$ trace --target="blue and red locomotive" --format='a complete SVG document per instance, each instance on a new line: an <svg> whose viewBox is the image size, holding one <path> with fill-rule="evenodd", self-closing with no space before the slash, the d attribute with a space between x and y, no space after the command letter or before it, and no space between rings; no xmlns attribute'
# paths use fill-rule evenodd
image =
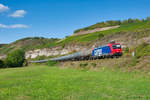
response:
<svg viewBox="0 0 150 100"><path fill-rule="evenodd" d="M95 57L113 57L118 56L116 57L122 56L122 49L120 43L117 43L113 42L111 43L107 44L109 45L103 46L98 47L93 50L92 51L92 56Z"/></svg>

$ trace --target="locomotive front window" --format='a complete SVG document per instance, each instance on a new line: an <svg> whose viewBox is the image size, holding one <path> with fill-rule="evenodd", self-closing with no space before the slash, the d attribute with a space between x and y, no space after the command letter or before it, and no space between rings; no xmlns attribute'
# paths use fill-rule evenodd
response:
<svg viewBox="0 0 150 100"><path fill-rule="evenodd" d="M113 49L121 49L121 45L112 45Z"/></svg>

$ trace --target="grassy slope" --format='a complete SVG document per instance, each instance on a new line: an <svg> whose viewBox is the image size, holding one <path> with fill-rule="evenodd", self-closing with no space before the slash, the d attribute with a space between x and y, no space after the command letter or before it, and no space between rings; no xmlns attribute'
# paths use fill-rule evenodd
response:
<svg viewBox="0 0 150 100"><path fill-rule="evenodd" d="M1 48L0 49L0 54L6 54L15 49L20 48L24 49L25 50L30 50L44 48L53 46L54 43L60 39L51 39L45 38L35 37L33 38L26 38L18 40L8 45L6 45Z"/></svg>
<svg viewBox="0 0 150 100"><path fill-rule="evenodd" d="M98 71L83 71L72 69L62 69L53 67L41 66L31 66L29 67L20 68L8 69L0 69L0 100L109 100L138 100L146 100L150 99L149 93L150 89L150 81L148 76L139 72L122 72L117 70L113 71L109 69L105 69Z"/></svg>
<svg viewBox="0 0 150 100"><path fill-rule="evenodd" d="M0 44L0 48L1 48L7 45L8 44Z"/></svg>
<svg viewBox="0 0 150 100"><path fill-rule="evenodd" d="M116 29L107 30L105 31L97 32L90 34L81 35L77 36L71 36L58 43L59 44L65 44L74 42L83 43L94 41L99 38L100 35L100 37L110 34L115 34L119 32L123 32L122 31L124 32L133 31L133 32L141 29L145 29L150 28L150 22L141 22L137 23L133 23L124 25L121 25L121 27ZM101 35L102 34L104 35Z"/></svg>

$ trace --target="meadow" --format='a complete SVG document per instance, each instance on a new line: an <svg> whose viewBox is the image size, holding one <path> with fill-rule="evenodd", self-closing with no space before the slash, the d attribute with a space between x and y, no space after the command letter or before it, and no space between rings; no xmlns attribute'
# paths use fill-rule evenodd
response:
<svg viewBox="0 0 150 100"><path fill-rule="evenodd" d="M150 76L144 73L139 72L135 71L131 72L124 72L118 69L110 69L105 67L101 69L95 70L80 70L73 68L72 68L50 67L45 65L32 65L28 67L16 68L0 69L0 100L149 100L150 98Z"/></svg>

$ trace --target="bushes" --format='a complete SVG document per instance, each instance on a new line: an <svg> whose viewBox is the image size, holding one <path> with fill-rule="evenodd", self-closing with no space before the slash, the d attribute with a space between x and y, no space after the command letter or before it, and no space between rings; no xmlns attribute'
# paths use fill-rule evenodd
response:
<svg viewBox="0 0 150 100"><path fill-rule="evenodd" d="M82 63L81 62L80 67L84 68L84 67L88 66L88 63Z"/></svg>
<svg viewBox="0 0 150 100"><path fill-rule="evenodd" d="M6 60L5 58L5 63L7 67L22 67L25 60L25 53L22 49L18 49L8 54Z"/></svg>
<svg viewBox="0 0 150 100"><path fill-rule="evenodd" d="M104 33L103 35L102 33L98 35L98 37L100 40L103 36L104 38Z"/></svg>
<svg viewBox="0 0 150 100"><path fill-rule="evenodd" d="M126 47L122 50L126 53L129 53L129 47Z"/></svg>
<svg viewBox="0 0 150 100"><path fill-rule="evenodd" d="M139 61L137 57L134 57L131 62L132 63L128 65L130 66L133 67L131 66L136 66L136 65Z"/></svg>
<svg viewBox="0 0 150 100"><path fill-rule="evenodd" d="M4 61L0 60L0 68L9 67L22 67L25 61L25 53L22 49L18 49L14 51L13 51L7 55L6 59Z"/></svg>
<svg viewBox="0 0 150 100"><path fill-rule="evenodd" d="M51 61L49 60L46 64L49 66L54 66L58 64L59 63L55 61Z"/></svg>
<svg viewBox="0 0 150 100"><path fill-rule="evenodd" d="M135 55L138 59L139 58L150 55L150 45L146 43L143 43L137 47L136 47L135 51L136 49L135 53Z"/></svg>
<svg viewBox="0 0 150 100"><path fill-rule="evenodd" d="M149 21L150 21L150 17L147 17L146 20Z"/></svg>
<svg viewBox="0 0 150 100"><path fill-rule="evenodd" d="M91 64L94 68L98 65L96 63L91 63Z"/></svg>
<svg viewBox="0 0 150 100"><path fill-rule="evenodd" d="M1 59L0 61L0 68L3 68L4 67L4 63Z"/></svg>
<svg viewBox="0 0 150 100"><path fill-rule="evenodd" d="M31 60L40 60L47 59L49 57L43 56L38 56L35 58Z"/></svg>

